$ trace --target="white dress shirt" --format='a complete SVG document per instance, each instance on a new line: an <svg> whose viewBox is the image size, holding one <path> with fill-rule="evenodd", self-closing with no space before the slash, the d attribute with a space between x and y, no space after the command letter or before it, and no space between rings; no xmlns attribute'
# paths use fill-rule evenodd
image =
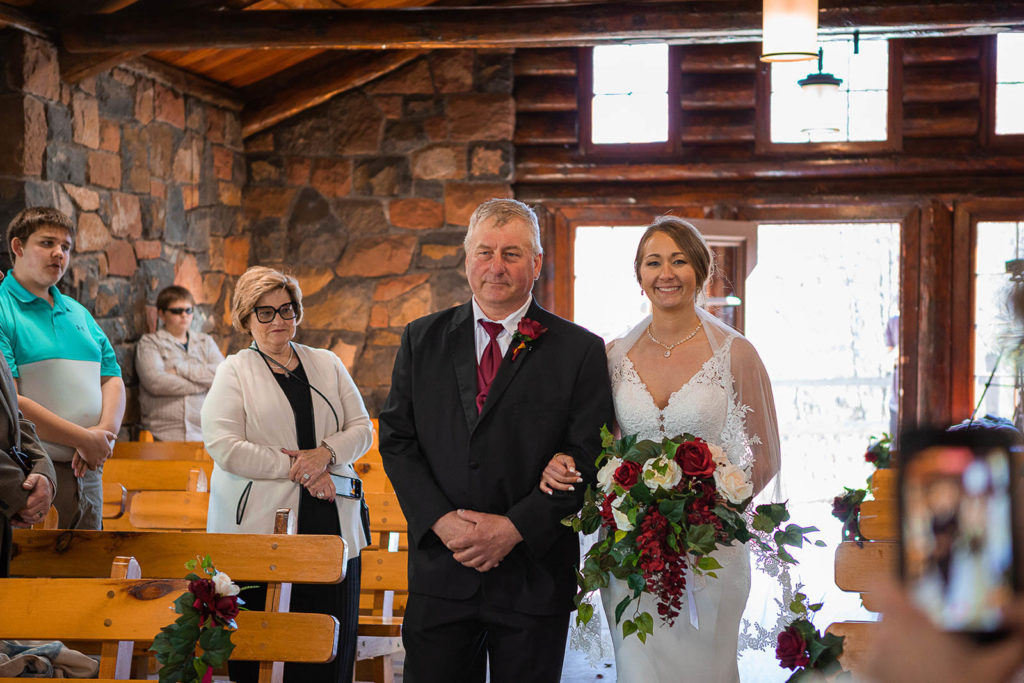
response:
<svg viewBox="0 0 1024 683"><path fill-rule="evenodd" d="M525 315L533 300L531 295L522 306L503 320L493 321L485 315L474 296L472 302L474 321L476 358L478 363L490 341L490 336L484 326L480 325L480 320L502 324L504 330L498 334L497 339L502 356L506 354L520 321Z"/></svg>

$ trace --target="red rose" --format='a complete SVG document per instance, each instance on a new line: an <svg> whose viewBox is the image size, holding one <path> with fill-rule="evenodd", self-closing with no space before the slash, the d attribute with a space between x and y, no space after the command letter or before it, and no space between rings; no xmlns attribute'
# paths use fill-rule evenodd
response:
<svg viewBox="0 0 1024 683"><path fill-rule="evenodd" d="M534 320L524 317L519 321L517 328L518 332L531 340L535 340L547 331L547 328L543 327L540 323Z"/></svg>
<svg viewBox="0 0 1024 683"><path fill-rule="evenodd" d="M223 596L216 594L213 581L209 579L198 579L190 582L188 589L195 597L192 607L200 613L200 626L204 625L208 619L213 619L225 624L234 619L239 611L238 596Z"/></svg>
<svg viewBox="0 0 1024 683"><path fill-rule="evenodd" d="M806 651L806 643L799 631L794 625L790 625L787 629L778 634L776 656L782 667L792 670L805 666L809 663L810 659Z"/></svg>
<svg viewBox="0 0 1024 683"><path fill-rule="evenodd" d="M865 452L865 461L869 463L876 463L878 459L878 454L871 451Z"/></svg>
<svg viewBox="0 0 1024 683"><path fill-rule="evenodd" d="M602 520L602 525L612 529L616 528L615 520L612 510L612 504L616 498L616 493L609 493L600 504L600 513Z"/></svg>
<svg viewBox="0 0 1024 683"><path fill-rule="evenodd" d="M639 463L631 461L624 461L616 470L613 476L614 481L624 489L629 489L636 484L642 471L642 467Z"/></svg>
<svg viewBox="0 0 1024 683"><path fill-rule="evenodd" d="M678 447L675 454L675 460L687 477L706 478L712 476L716 468L712 455L706 443L701 438L696 440L682 443Z"/></svg>

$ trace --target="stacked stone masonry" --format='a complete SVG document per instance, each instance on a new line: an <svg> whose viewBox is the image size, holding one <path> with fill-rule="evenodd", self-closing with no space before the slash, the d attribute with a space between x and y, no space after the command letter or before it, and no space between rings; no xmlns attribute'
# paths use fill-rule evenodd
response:
<svg viewBox="0 0 1024 683"><path fill-rule="evenodd" d="M471 212L485 198L512 196L514 108L511 52L437 51L361 88L351 91L245 141L248 181L242 196L243 222L252 239L251 262L281 267L296 274L302 287L306 306L301 341L334 350L352 372L374 417L384 402L402 329L414 318L466 301L470 297L463 270L463 240Z"/></svg>
<svg viewBox="0 0 1024 683"><path fill-rule="evenodd" d="M183 91L127 64L74 84L61 81L56 46L42 39L9 30L2 36L3 78L0 87L0 118L13 124L0 144L0 225L4 226L26 205L53 205L71 216L79 230L70 268L59 287L90 309L113 343L129 389L125 431L130 431L138 421L133 343L156 324L156 292L171 284L183 284L195 295L198 305L196 325L215 335L225 349L237 342L230 337L229 303L234 279L249 265L250 239L243 224L241 204L246 171L238 112ZM6 244L2 250L5 271L9 263Z"/></svg>

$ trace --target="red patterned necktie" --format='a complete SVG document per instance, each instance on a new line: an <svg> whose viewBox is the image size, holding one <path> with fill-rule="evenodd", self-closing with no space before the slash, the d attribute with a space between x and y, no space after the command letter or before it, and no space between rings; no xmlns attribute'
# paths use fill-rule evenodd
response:
<svg viewBox="0 0 1024 683"><path fill-rule="evenodd" d="M481 320L479 322L491 338L485 348L478 364L477 377L478 392L476 398L476 405L480 413L487 397L490 386L497 372L502 360L501 350L497 338L504 328L500 323Z"/></svg>

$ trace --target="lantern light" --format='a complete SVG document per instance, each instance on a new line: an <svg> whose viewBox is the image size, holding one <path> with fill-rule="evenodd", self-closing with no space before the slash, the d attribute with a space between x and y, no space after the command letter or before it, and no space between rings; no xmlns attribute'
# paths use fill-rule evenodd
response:
<svg viewBox="0 0 1024 683"><path fill-rule="evenodd" d="M798 81L804 95L803 114L805 122L801 129L811 139L834 136L840 132L840 122L843 104L839 88L843 80L830 73L823 73L823 49L819 48L818 55L818 71Z"/></svg>
<svg viewBox="0 0 1024 683"><path fill-rule="evenodd" d="M814 59L817 55L818 0L763 0L763 39L761 60L766 62L781 61L801 61Z"/></svg>

